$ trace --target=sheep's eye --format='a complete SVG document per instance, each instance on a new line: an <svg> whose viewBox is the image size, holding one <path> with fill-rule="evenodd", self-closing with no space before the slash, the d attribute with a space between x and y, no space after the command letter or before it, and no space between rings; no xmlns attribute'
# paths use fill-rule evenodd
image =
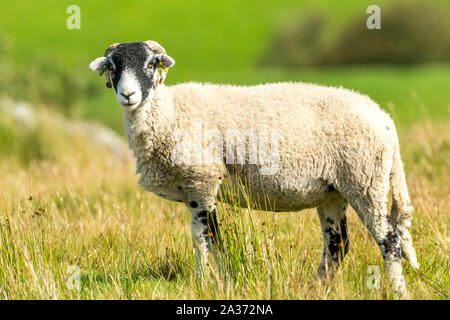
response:
<svg viewBox="0 0 450 320"><path fill-rule="evenodd" d="M152 68L153 66L154 65L150 62L147 66L148 68Z"/></svg>
<svg viewBox="0 0 450 320"><path fill-rule="evenodd" d="M109 69L107 70L113 71L114 69L112 64L108 64L107 68Z"/></svg>

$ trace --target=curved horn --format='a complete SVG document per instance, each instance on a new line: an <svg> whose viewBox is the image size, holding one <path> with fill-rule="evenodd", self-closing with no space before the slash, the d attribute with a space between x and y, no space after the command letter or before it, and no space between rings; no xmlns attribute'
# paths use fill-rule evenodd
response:
<svg viewBox="0 0 450 320"><path fill-rule="evenodd" d="M107 48L104 55L105 57L109 55L113 50L115 48L120 44L118 43L113 43ZM107 69L105 72L106 82L106 84L107 88L111 88L112 86L111 80L110 73Z"/></svg>
<svg viewBox="0 0 450 320"><path fill-rule="evenodd" d="M167 54L165 49L157 42L155 41L150 40L142 42L147 45L150 50L156 54ZM167 76L167 72L163 71L165 70L160 69L161 71L161 77L159 81L160 84L162 84Z"/></svg>
<svg viewBox="0 0 450 320"><path fill-rule="evenodd" d="M118 43L114 43L110 45L106 50L104 55L105 57L111 53L114 48L115 48L120 44Z"/></svg>
<svg viewBox="0 0 450 320"><path fill-rule="evenodd" d="M157 54L167 54L165 49L157 42L155 41L150 40L142 42L147 45L151 51L152 51Z"/></svg>

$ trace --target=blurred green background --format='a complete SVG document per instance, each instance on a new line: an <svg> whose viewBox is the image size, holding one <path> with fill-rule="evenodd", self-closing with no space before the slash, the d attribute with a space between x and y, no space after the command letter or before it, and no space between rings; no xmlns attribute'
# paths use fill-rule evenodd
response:
<svg viewBox="0 0 450 320"><path fill-rule="evenodd" d="M117 131L122 132L122 114L112 91L106 89L104 80L88 69L89 62L104 53L105 48L115 42L155 40L161 43L177 63L169 73L167 84L191 81L243 84L282 81L299 81L351 88L370 96L392 115L398 126L407 126L426 117L436 120L449 118L450 102L450 1L439 0L431 1L376 1L354 0L346 1L322 0L244 1L240 0L210 1L190 0L139 1L135 0L122 1L52 0L34 1L16 0L12 2L1 1L0 9L0 96L57 109L70 117L93 119L106 124ZM381 7L381 30L366 29L367 7L375 3ZM66 26L67 6L77 4L81 10L81 30L69 30Z"/></svg>

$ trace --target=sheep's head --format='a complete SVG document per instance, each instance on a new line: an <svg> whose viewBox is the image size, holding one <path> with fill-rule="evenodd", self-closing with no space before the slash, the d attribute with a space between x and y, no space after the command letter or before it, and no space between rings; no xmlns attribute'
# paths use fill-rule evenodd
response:
<svg viewBox="0 0 450 320"><path fill-rule="evenodd" d="M152 98L154 90L158 85L163 83L166 77L168 69L173 66L175 62L171 57L167 55L165 50L161 45L154 41L147 41L143 42L116 43L107 48L104 57L100 57L92 61L89 66L91 70L99 73L100 75L105 74L107 81L106 86L110 88L114 86L117 100L124 109L129 110L133 110L140 106L144 101Z"/></svg>

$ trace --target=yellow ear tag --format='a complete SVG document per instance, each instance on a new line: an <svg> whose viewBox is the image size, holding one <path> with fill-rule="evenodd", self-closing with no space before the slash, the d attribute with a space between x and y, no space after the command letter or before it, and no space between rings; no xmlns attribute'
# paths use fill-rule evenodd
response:
<svg viewBox="0 0 450 320"><path fill-rule="evenodd" d="M157 64L167 73L168 72L168 68L164 66L163 62L161 61Z"/></svg>

